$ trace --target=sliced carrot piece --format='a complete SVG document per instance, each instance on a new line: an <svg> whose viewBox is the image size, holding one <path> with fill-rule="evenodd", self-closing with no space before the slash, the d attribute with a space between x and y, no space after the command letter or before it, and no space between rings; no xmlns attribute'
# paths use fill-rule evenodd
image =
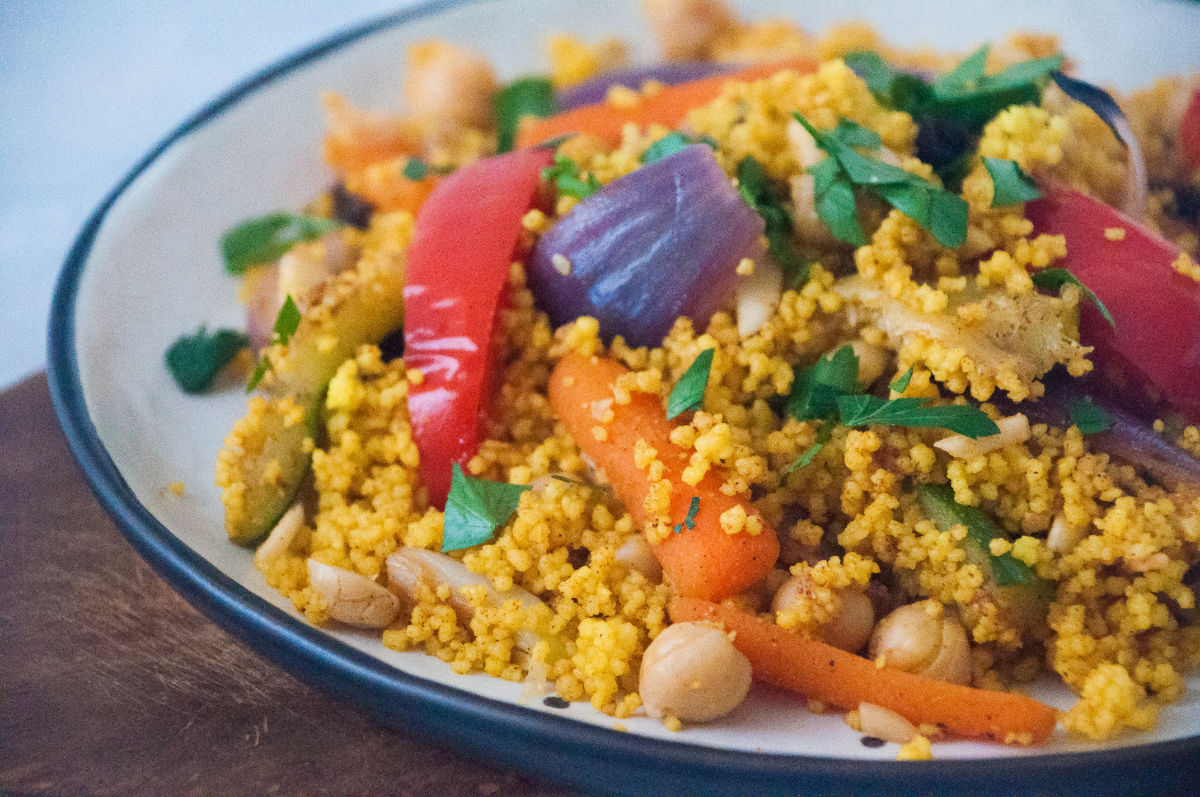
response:
<svg viewBox="0 0 1200 797"><path fill-rule="evenodd" d="M550 376L549 399L558 417L584 453L604 471L617 494L637 523L645 528L658 520L644 505L651 486L646 472L635 465L634 449L640 438L653 447L664 466L663 478L671 482L670 522L680 529L652 547L677 594L717 601L739 592L763 578L775 564L780 549L776 534L750 504L748 495L729 496L719 491L724 477L714 468L694 487L681 480L690 455L669 440L674 427L657 396L635 391L629 404L615 403L613 385L628 370L613 359L570 354L561 359ZM753 535L744 530L734 534L726 533L719 522L722 513L738 505L761 523L762 531ZM685 523L694 497L700 499L689 526ZM607 407L613 416L606 424L597 419ZM593 429L602 428L604 439L598 439Z"/></svg>
<svg viewBox="0 0 1200 797"><path fill-rule="evenodd" d="M936 680L888 667L878 668L874 662L787 629L770 621L727 606L683 597L672 600L668 608L672 622L706 621L719 623L734 634L734 645L750 660L755 678L843 709L855 709L860 702L869 702L891 709L915 724L937 725L953 735L999 741L1025 739L1033 743L1045 742L1056 725L1056 710L1034 699L1011 693L977 689Z"/></svg>
<svg viewBox="0 0 1200 797"><path fill-rule="evenodd" d="M818 63L811 59L797 58L768 64L755 65L730 73L665 87L655 95L641 95L639 103L623 108L604 101L545 118L526 118L518 134L517 147L532 146L563 134L576 133L594 136L615 147L621 142L621 131L625 124L631 122L642 128L655 124L677 127L689 111L715 99L728 82L760 80L785 70L807 73L815 70Z"/></svg>

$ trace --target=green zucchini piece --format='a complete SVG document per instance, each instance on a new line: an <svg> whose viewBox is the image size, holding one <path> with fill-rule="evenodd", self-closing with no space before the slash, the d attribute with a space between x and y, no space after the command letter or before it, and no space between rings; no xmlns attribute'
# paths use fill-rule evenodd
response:
<svg viewBox="0 0 1200 797"><path fill-rule="evenodd" d="M400 253L384 257L363 258L357 267L339 275L313 293L299 325L287 344L272 346L266 353L271 369L266 381L268 396L251 399L250 412L234 426L218 459L217 484L223 488L222 500L226 510L226 530L233 542L250 546L266 535L295 501L309 471L312 451L317 437L326 386L343 362L353 357L362 344L377 343L403 323L403 293L405 261Z"/></svg>

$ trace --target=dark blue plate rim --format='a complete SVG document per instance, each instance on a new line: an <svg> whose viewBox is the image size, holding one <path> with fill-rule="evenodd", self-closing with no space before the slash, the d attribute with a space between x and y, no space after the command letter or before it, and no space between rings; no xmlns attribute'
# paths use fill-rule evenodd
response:
<svg viewBox="0 0 1200 797"><path fill-rule="evenodd" d="M97 498L135 549L171 586L218 625L290 673L349 701L393 729L430 736L448 747L530 775L590 791L629 793L777 793L878 790L905 792L1048 790L1156 790L1193 782L1191 772L1200 754L1200 736L1089 752L1014 758L912 762L875 761L721 750L693 744L640 737L476 695L399 671L280 610L225 575L173 534L137 500L101 442L86 407L75 348L75 309L81 280L96 237L114 203L146 169L175 144L257 89L371 34L458 7L497 0L427 0L411 8L363 23L308 47L254 74L199 110L153 147L105 197L81 230L68 253L53 296L48 328L48 380L55 411L69 444Z"/></svg>

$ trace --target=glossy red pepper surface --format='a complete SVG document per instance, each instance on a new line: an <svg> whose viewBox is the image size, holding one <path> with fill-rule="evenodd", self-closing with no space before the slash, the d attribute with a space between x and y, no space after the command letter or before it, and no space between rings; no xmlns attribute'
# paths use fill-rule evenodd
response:
<svg viewBox="0 0 1200 797"><path fill-rule="evenodd" d="M1119 380L1115 392L1134 404L1145 403L1138 394L1146 384L1164 401L1193 419L1200 418L1200 284L1174 270L1172 265L1181 252L1166 240L1102 202L1070 189L1051 187L1043 198L1026 204L1026 213L1038 233L1064 234L1068 251L1065 266L1100 298L1115 319L1114 328L1090 305L1081 306L1080 333L1083 344L1097 347L1092 357L1100 380ZM1123 240L1108 240L1105 230L1118 227L1125 231Z"/></svg>
<svg viewBox="0 0 1200 797"><path fill-rule="evenodd" d="M550 150L527 149L492 158L462 168L441 182L420 210L409 249L405 292L405 360L408 367L421 370L424 381L410 387L408 400L422 477L434 506L443 507L449 488L453 461L464 466L476 452L492 369L491 336L515 249L522 231L521 220L532 204L539 187L541 170L552 162Z"/></svg>

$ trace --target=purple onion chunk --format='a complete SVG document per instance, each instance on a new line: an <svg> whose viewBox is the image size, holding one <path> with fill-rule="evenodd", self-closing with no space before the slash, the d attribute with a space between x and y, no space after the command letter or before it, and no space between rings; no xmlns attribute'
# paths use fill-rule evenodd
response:
<svg viewBox="0 0 1200 797"><path fill-rule="evenodd" d="M667 85L673 85L698 80L731 71L739 65L684 61L621 69L606 73L556 93L557 111L562 112L604 101L610 88L620 85L639 90L647 80L654 80Z"/></svg>
<svg viewBox="0 0 1200 797"><path fill-rule="evenodd" d="M596 317L606 340L620 334L632 346L658 346L678 316L688 316L701 329L715 311L732 300L736 284L736 267L742 258L756 255L764 228L762 218L743 200L717 162L710 146L698 143L615 180L576 206L542 237L529 258L528 281L539 304L556 327L583 315Z"/></svg>

